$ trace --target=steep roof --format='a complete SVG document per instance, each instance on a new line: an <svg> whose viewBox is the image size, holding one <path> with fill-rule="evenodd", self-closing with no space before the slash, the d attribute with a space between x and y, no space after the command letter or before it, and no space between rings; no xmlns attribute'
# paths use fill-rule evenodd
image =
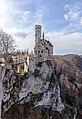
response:
<svg viewBox="0 0 82 119"><path fill-rule="evenodd" d="M40 39L44 41L44 43L50 44L49 45L49 46L53 47L52 43L49 41L45 39Z"/></svg>

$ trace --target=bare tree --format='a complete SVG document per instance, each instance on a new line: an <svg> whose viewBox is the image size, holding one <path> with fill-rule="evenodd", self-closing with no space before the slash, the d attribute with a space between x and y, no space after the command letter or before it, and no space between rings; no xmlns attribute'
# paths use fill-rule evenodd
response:
<svg viewBox="0 0 82 119"><path fill-rule="evenodd" d="M13 52L15 48L14 45L14 41L15 41L11 35L9 35L2 30L0 30L0 55L1 53L6 61L7 56L8 58L9 53Z"/></svg>

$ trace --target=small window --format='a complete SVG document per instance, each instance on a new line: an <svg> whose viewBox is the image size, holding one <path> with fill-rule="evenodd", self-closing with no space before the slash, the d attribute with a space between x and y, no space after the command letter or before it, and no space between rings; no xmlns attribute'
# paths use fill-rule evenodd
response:
<svg viewBox="0 0 82 119"><path fill-rule="evenodd" d="M42 55L38 56L41 57L42 57Z"/></svg>
<svg viewBox="0 0 82 119"><path fill-rule="evenodd" d="M40 52L43 53L43 50Z"/></svg>
<svg viewBox="0 0 82 119"><path fill-rule="evenodd" d="M40 53L40 50L37 52Z"/></svg>

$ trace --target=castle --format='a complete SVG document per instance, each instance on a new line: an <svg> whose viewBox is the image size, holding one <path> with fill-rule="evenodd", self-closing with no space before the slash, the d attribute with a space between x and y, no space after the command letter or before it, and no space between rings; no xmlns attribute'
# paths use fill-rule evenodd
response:
<svg viewBox="0 0 82 119"><path fill-rule="evenodd" d="M17 71L19 74L19 69L22 65L24 67L24 71L27 72L28 72L28 69L33 72L37 65L37 64L47 60L51 60L53 55L53 45L49 42L51 41L47 41L44 37L44 32L42 38L41 37L41 25L35 25L35 41L34 52L33 50L30 54L28 50L26 51L18 51L10 54L10 57L8 57L9 59L12 55L12 58L14 62L13 65L14 63L15 67L18 67L18 71ZM8 65L10 65L9 63Z"/></svg>
<svg viewBox="0 0 82 119"><path fill-rule="evenodd" d="M35 40L34 53L32 51L29 55L29 70L32 71L33 71L38 63L48 60L52 59L53 53L53 45L49 42L51 41L47 41L44 37L44 32L43 35L42 39L41 37L41 25L35 25Z"/></svg>

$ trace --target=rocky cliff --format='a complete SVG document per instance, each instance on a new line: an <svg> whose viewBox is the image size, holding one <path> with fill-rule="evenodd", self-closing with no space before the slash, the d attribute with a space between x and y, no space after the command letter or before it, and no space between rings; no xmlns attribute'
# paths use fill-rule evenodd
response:
<svg viewBox="0 0 82 119"><path fill-rule="evenodd" d="M5 74L3 81L3 91L4 93L2 103L2 118L5 119L82 119L82 59L80 56L76 55L67 55L63 56L54 56L52 61L48 60L44 62L38 63L34 71L35 72L29 72L23 76L15 74L15 73L12 68L10 68L6 67Z"/></svg>

